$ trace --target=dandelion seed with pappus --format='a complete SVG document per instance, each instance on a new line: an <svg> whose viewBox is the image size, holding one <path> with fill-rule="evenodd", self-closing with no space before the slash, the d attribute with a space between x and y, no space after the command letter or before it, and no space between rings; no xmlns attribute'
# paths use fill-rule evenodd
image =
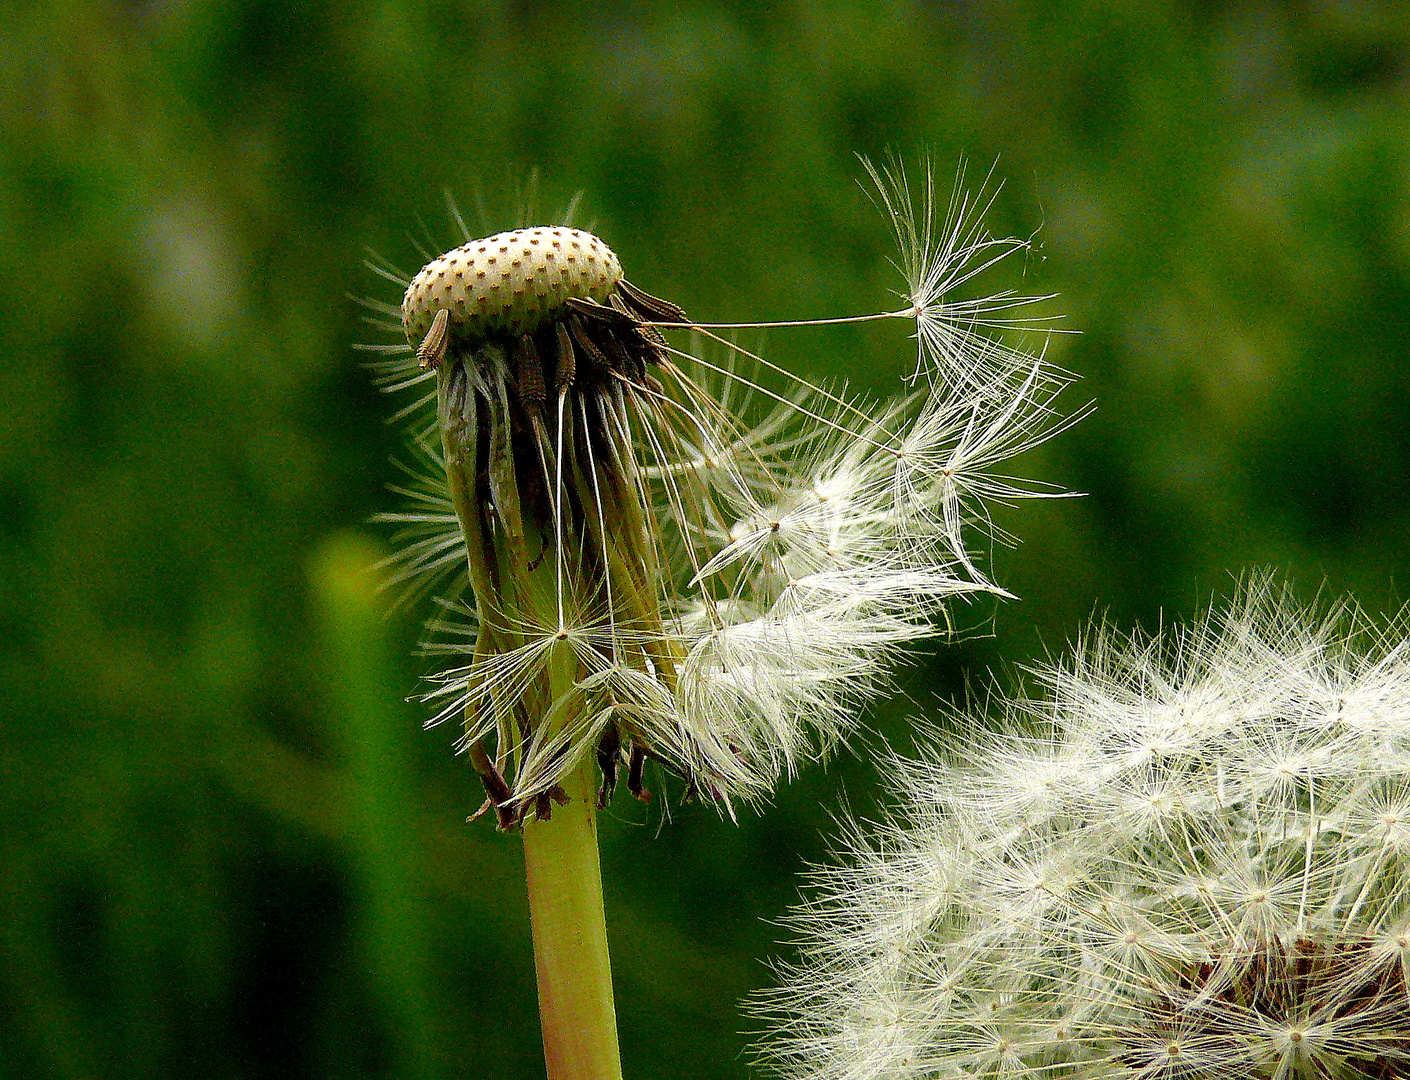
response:
<svg viewBox="0 0 1410 1080"><path fill-rule="evenodd" d="M832 321L915 319L920 363L911 393L879 405L814 386L719 337L723 324L703 324L626 280L616 255L597 236L565 226L523 228L465 242L409 278L381 269L406 289L401 306L380 305L409 344L386 347L385 381L393 390L426 387L431 434L420 441L431 474L410 486L417 505L398 519L408 542L398 576L469 589L446 599L464 621L441 648L454 659L432 678L433 723L455 718L501 828L523 828L531 878L561 877L566 847L576 845L581 872L597 874L592 810L605 805L619 783L644 800L647 763L682 779L685 797L709 799L725 809L765 799L779 778L833 746L852 727L859 706L885 686L888 667L906 643L939 630L948 598L1002 590L981 571L970 536L991 540L986 502L1058 492L993 473L994 466L1041 442L1075 419L1054 413L1053 398L1068 380L1035 352L1003 340L1026 321L1012 315L1037 298L947 301L941 293L1025 244L991 239L958 189L941 226L928 173L918 201L897 168L871 172L900 239L910 293L907 309ZM578 838L543 849L566 816ZM543 971L552 958L540 950L541 997L550 1012ZM704 341L726 351L719 363L695 346ZM763 377L741 375L740 358Z"/></svg>
<svg viewBox="0 0 1410 1080"><path fill-rule="evenodd" d="M1404 619L1380 634L1350 605L1319 619L1257 579L1231 608L1183 632L1153 640L1096 630L1074 658L1039 672L1049 697L1008 705L1006 734L979 734L949 757L896 764L903 808L891 824L870 835L857 827L845 858L816 874L817 892L791 919L802 939L802 963L786 969L761 1008L775 1023L767 1054L780 1075L811 1080L988 1077L1147 1080L1384 1080L1410 1075L1410 647Z"/></svg>

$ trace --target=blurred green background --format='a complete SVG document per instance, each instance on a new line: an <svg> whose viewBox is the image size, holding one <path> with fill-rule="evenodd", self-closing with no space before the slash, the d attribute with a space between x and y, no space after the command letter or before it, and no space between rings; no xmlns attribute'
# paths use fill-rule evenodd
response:
<svg viewBox="0 0 1410 1080"><path fill-rule="evenodd" d="M704 319L797 318L868 312L894 304L888 228L859 186L856 154L933 152L946 187L960 156L1007 179L992 226L1039 244L988 284L1059 293L1070 329L1052 355L1083 378L1066 396L1099 411L1016 470L1091 494L998 512L1023 545L994 553L995 575L1023 600L959 612L964 639L916 659L897 698L866 718L873 734L906 745L907 719L966 686L1012 685L1015 665L1059 648L1094 611L1148 626L1194 612L1248 565L1280 566L1306 590L1353 591L1373 610L1398 606L1410 529L1410 110L1410 18L1392 4L1065 3L378 3L170 2L15 4L0 31L0 341L0 654L5 692L0 847L0 1074L18 1077L527 1077L542 1075L518 841L463 820L481 794L448 729L419 731L417 610L383 618L357 570L387 538L368 518L397 504L386 490L402 440L351 343L377 339L348 295L398 296L362 266L367 247L414 270L413 234L458 243L442 192L497 229L536 169L548 211L583 191L583 215L616 248L634 281ZM782 790L770 812L723 824L709 807L676 807L666 823L621 799L602 824L608 899L627 1077L743 1077L751 1073L740 997L765 983L802 862L823 856L839 806L874 812L880 779L864 757L847 754ZM770 334L770 355L798 371L887 390L912 362L903 325Z"/></svg>

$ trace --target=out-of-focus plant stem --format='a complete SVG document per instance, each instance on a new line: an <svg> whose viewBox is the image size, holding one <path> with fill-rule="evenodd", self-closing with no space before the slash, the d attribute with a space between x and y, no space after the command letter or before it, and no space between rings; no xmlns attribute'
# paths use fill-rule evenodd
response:
<svg viewBox="0 0 1410 1080"><path fill-rule="evenodd" d="M425 907L420 895L420 845L411 810L418 795L407 745L417 729L398 692L377 568L386 553L362 536L344 532L328 538L309 562L310 577L323 628L327 685L333 715L330 721L350 798L349 835L357 855L362 897L359 917L373 979L393 1020L397 1053L405 1059L403 1075L423 1080L440 1074L432 1052L431 1007L426 988L427 951L424 936Z"/></svg>

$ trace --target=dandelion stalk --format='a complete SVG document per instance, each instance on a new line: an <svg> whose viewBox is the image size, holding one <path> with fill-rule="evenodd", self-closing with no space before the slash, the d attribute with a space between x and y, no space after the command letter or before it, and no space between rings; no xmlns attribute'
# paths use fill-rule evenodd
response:
<svg viewBox="0 0 1410 1080"><path fill-rule="evenodd" d="M538 676L511 705L515 724L553 746L580 724L582 708L575 691L581 673L567 634L561 506L565 495L559 470L547 468L546 445L514 445L515 422L545 434L538 412L501 418L499 427L481 423L480 413L495 395L505 407L509 399L501 394L481 395L465 358L455 357L440 374L438 394L440 427L452 500L466 543L468 564L478 603L487 616L479 631L475 654L485 657L523 638L512 627L557 625L559 633L545 646ZM544 1049L548 1080L620 1080L621 1073L596 828L596 764L589 755L561 773L561 779L517 806L504 783L502 768L476 744L471 755L490 795L487 803L505 828L522 826ZM540 408L540 374L534 374L528 394L518 385L525 409ZM500 357L492 347L470 362L492 367ZM467 730L477 726L477 701L467 701ZM531 469L522 487L518 471L536 455L540 470ZM564 458L561 431L552 448L554 462ZM538 556L530 555L529 537L537 534Z"/></svg>
<svg viewBox="0 0 1410 1080"><path fill-rule="evenodd" d="M595 820L595 784L591 762L584 762L562 785L570 802L556 810L550 820L525 823L523 835L543 1037L548 1077L580 1080L620 1080L621 1074Z"/></svg>

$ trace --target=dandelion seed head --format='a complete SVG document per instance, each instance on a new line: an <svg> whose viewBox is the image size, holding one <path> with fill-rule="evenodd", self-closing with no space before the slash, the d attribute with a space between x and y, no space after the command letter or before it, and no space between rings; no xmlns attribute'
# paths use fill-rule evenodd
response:
<svg viewBox="0 0 1410 1080"><path fill-rule="evenodd" d="M775 1022L764 1056L781 1075L799 1078L989 1077L1220 1080L1387 1080L1410 1073L1410 770L1394 771L1375 751L1410 721L1410 664L1399 632L1368 633L1365 617L1347 604L1324 617L1300 608L1266 579L1252 579L1231 607L1159 638L1120 637L1103 627L1088 637L1077 656L1041 671L1048 698L1008 703L1002 735L975 740L920 761L896 762L903 808L874 833L854 826L846 855L817 873L807 904L791 917L801 940L801 961L780 969L780 986L759 1000L759 1011ZM1369 696L1376 700L1376 724L1327 724L1327 705ZM863 1047L872 1017L898 1000L910 1011L887 1020L880 1046L905 1046L904 1058Z"/></svg>
<svg viewBox="0 0 1410 1080"><path fill-rule="evenodd" d="M503 827L549 811L566 772L595 759L604 803L620 778L642 799L647 763L681 779L687 796L712 799L725 808L766 799L777 781L831 750L855 725L858 708L889 686L889 671L912 641L948 630L947 603L977 592L1004 593L983 571L984 545L1001 534L990 526L987 504L1057 492L1003 475L997 467L1064 428L1053 398L1067 381L1007 323L952 310L943 292L974 280L932 265L978 243L972 207L942 227L965 231L942 244L931 201L913 204L897 173L876 174L886 206L930 238L901 256L947 286L926 300L924 318L970 322L964 334L947 339L947 358L982 381L932 371L926 386L877 403L814 385L716 337L677 306L637 288L601 239L567 227L539 226L468 241L407 276L380 262L373 268L405 289L401 307L371 301L376 324L410 343L380 349L383 385L415 398L401 413L415 430L415 477L400 486L410 508L390 517L406 545L392 572L413 591L445 598L429 650L447 664L429 677L432 723L456 720ZM673 342L693 327L690 350Z"/></svg>

